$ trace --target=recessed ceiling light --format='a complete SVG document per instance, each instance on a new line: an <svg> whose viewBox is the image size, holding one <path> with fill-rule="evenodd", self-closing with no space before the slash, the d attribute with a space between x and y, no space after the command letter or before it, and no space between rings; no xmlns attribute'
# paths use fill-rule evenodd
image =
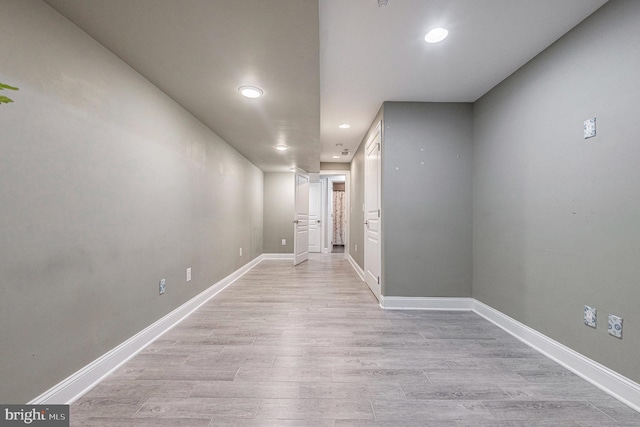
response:
<svg viewBox="0 0 640 427"><path fill-rule="evenodd" d="M263 91L259 88L254 86L242 86L238 88L238 90L242 95L248 98L257 98L263 95Z"/></svg>
<svg viewBox="0 0 640 427"><path fill-rule="evenodd" d="M332 158L337 159L341 158L340 157L340 155L333 155Z"/></svg>
<svg viewBox="0 0 640 427"><path fill-rule="evenodd" d="M280 151L286 151L288 148L288 146L281 144L277 145L276 144L275 148Z"/></svg>
<svg viewBox="0 0 640 427"><path fill-rule="evenodd" d="M445 39L448 35L448 30L444 28L435 28L428 32L425 36L425 41L429 43L436 43L440 42Z"/></svg>
<svg viewBox="0 0 640 427"><path fill-rule="evenodd" d="M344 123L337 126L341 129L346 129L350 128L350 125L345 123Z"/></svg>

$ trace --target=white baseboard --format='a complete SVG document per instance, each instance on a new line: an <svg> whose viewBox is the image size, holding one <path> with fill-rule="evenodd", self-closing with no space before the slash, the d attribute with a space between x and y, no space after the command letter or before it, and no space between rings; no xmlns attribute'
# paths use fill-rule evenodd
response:
<svg viewBox="0 0 640 427"><path fill-rule="evenodd" d="M263 254L210 287L157 321L78 371L31 401L27 404L33 405L54 404L71 404L96 385L108 375L125 363L170 329L221 291L230 285L262 261L266 259L280 259L267 254Z"/></svg>
<svg viewBox="0 0 640 427"><path fill-rule="evenodd" d="M295 254L291 253L270 253L268 254L262 254L261 256L262 260L293 260Z"/></svg>
<svg viewBox="0 0 640 427"><path fill-rule="evenodd" d="M382 308L392 310L427 310L450 311L471 311L473 307L473 298L441 297L399 297L383 296L380 303Z"/></svg>
<svg viewBox="0 0 640 427"><path fill-rule="evenodd" d="M346 258L351 265L362 281L364 281L364 272L363 270L352 257L349 253Z"/></svg>
<svg viewBox="0 0 640 427"><path fill-rule="evenodd" d="M548 357L631 408L640 412L640 385L618 373L598 363L489 306L472 298L423 298L401 297L383 297L380 306L385 309L432 310L449 310L472 311L491 322L532 348Z"/></svg>
<svg viewBox="0 0 640 427"><path fill-rule="evenodd" d="M523 342L566 368L574 373L635 410L640 412L640 384L639 384L596 362L552 339L487 305L474 299L473 311L501 328Z"/></svg>
<svg viewBox="0 0 640 427"><path fill-rule="evenodd" d="M485 304L472 298L436 298L382 297L380 306L385 309L472 311L498 326L518 339L576 374L640 413L640 384L633 381L598 363ZM173 311L28 403L32 405L41 404L71 404L116 369L125 363L198 308L264 260L291 260L294 254L263 254L218 282ZM352 257L348 256L349 261L362 280L365 274Z"/></svg>

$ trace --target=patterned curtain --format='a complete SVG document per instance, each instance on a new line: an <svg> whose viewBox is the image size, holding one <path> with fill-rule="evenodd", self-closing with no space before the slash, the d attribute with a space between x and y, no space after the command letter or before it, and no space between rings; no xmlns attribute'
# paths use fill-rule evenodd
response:
<svg viewBox="0 0 640 427"><path fill-rule="evenodd" d="M344 229L345 219L345 191L333 191L333 245L345 245L345 233Z"/></svg>

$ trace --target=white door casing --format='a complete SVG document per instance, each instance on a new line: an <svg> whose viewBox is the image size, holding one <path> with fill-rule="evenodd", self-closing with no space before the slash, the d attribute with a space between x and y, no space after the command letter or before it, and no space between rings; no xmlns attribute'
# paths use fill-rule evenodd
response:
<svg viewBox="0 0 640 427"><path fill-rule="evenodd" d="M294 265L297 265L308 259L309 247L309 227L308 223L309 219L309 174L298 168L295 173L295 217L293 221L294 225Z"/></svg>
<svg viewBox="0 0 640 427"><path fill-rule="evenodd" d="M379 301L382 299L381 286L381 212L380 183L381 149L381 126L379 123L376 129L367 142L365 146L365 183L364 187L365 193L364 232L365 246L364 251L365 277L365 281Z"/></svg>
<svg viewBox="0 0 640 427"><path fill-rule="evenodd" d="M321 252L322 246L322 229L323 231L322 222L322 190L323 186L322 182L309 183L309 253L317 253Z"/></svg>

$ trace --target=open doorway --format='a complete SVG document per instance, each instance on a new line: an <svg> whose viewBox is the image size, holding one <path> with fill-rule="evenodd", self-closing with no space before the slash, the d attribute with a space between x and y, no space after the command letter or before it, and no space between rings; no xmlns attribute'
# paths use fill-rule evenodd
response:
<svg viewBox="0 0 640 427"><path fill-rule="evenodd" d="M325 253L333 253L344 254L345 259L348 255L349 199L349 171L321 171L318 177L319 187L322 193L321 202L321 217L322 229L320 238L322 242L320 252Z"/></svg>
<svg viewBox="0 0 640 427"><path fill-rule="evenodd" d="M346 209L345 182L339 180L345 177L336 176L329 179L330 184L330 192L328 196L331 202L328 211L331 221L331 229L329 230L330 238L330 246L329 248L331 253L344 253L346 240Z"/></svg>

